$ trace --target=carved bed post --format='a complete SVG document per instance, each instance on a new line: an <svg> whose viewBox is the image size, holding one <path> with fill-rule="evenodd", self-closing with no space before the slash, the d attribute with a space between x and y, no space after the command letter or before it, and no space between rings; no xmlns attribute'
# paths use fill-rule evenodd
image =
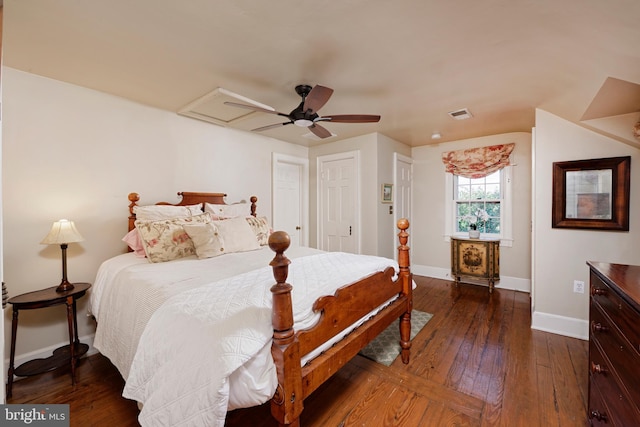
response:
<svg viewBox="0 0 640 427"><path fill-rule="evenodd" d="M256 207L257 197L255 196L251 196L250 199L251 205L250 210L251 208L251 215L255 217L256 217Z"/></svg>
<svg viewBox="0 0 640 427"><path fill-rule="evenodd" d="M137 206L137 202L141 199L138 193L131 193L128 195L128 199L131 203L129 205L129 210L130 214L128 218L129 222L128 226L130 231L134 229L135 225L136 216L134 212L134 208Z"/></svg>
<svg viewBox="0 0 640 427"><path fill-rule="evenodd" d="M279 231L271 234L269 238L269 246L276 254L271 263L276 284L271 287L273 302L273 312L272 316L273 334L272 355L277 368L278 387L271 401L271 412L281 426L299 426L299 418L303 408L302 379L301 362L298 342L293 329L293 314L291 292L292 286L286 282L290 260L283 254L290 244L290 238L287 233Z"/></svg>
<svg viewBox="0 0 640 427"><path fill-rule="evenodd" d="M410 272L410 266L409 247L406 245L408 241L408 234L406 230L409 228L409 221L405 218L398 220L397 227L401 230L398 234L399 242L398 253L399 277L402 282L402 293L408 296L407 305L407 311L401 317L399 326L401 339L400 340L402 362L406 365L409 361L411 343L410 339L411 325L412 295L412 276Z"/></svg>

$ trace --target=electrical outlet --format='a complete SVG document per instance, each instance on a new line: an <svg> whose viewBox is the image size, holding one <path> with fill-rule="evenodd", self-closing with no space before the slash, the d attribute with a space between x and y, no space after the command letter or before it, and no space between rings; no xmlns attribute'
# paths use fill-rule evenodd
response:
<svg viewBox="0 0 640 427"><path fill-rule="evenodd" d="M573 289L574 293L584 293L584 289L585 285L584 281L576 280L574 280L573 285Z"/></svg>

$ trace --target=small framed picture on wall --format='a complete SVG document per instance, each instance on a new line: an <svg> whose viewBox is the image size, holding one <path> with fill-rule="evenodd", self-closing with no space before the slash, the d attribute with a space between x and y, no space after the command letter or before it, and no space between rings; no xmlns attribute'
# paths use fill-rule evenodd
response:
<svg viewBox="0 0 640 427"><path fill-rule="evenodd" d="M382 189L381 198L382 203L392 203L393 199L393 185L391 184L386 184L386 183L382 185Z"/></svg>

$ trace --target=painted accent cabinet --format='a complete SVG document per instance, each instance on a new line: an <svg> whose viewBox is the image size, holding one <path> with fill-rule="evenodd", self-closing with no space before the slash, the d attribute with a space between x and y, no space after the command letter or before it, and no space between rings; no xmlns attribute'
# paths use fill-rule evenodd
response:
<svg viewBox="0 0 640 427"><path fill-rule="evenodd" d="M482 238L476 239L451 237L451 269L452 275L457 285L465 278L484 280L488 281L489 293L493 292L495 282L500 280L499 271L500 243L500 239L486 239Z"/></svg>

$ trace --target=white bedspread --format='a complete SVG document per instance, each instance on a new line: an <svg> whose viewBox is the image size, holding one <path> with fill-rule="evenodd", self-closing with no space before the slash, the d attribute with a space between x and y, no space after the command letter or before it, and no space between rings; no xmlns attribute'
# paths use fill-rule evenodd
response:
<svg viewBox="0 0 640 427"><path fill-rule="evenodd" d="M152 264L128 256L126 261L114 260L116 272L101 272L106 286L98 286L91 300L91 310L98 320L95 346L113 361L127 380L123 395L144 403L139 420L143 425L160 426L182 426L223 425L227 410L233 408L229 404L229 382L236 374L254 363L259 366L258 381L264 382L260 402L248 402L255 405L264 402L273 394L277 383L269 350L272 334L270 288L274 283L271 267L263 267L240 275L224 273L221 280L211 279L204 259L179 261L192 273L177 280L174 263ZM324 253L319 255L297 258L291 263L288 281L293 285L294 320L298 330L312 325L318 320L310 307L319 296L331 294L339 287L391 266L397 269L395 262L384 258L338 253ZM233 260L226 255L214 259L222 262L233 270L240 264L245 271L255 265L265 266L274 254L268 249L262 256L258 250ZM145 277L149 284L133 284L131 275ZM106 328L99 334L103 322L120 324L119 328ZM119 304L137 306L136 310L118 310ZM256 364L255 356L259 354L266 355L267 369L263 360ZM125 292L116 292L114 288L130 286ZM293 259L296 254L293 247L287 255ZM253 379L252 374L242 380ZM148 268L157 272L150 275Z"/></svg>
<svg viewBox="0 0 640 427"><path fill-rule="evenodd" d="M144 258L138 258L132 253L123 254L105 261L100 267L90 295L89 312L97 319L97 328L93 346L111 360L126 380L140 337L151 316L167 299L184 291L209 283L260 268L268 265L275 254L266 246L259 250L247 252L226 254L222 256L202 260L198 260L195 256L165 263L150 263ZM292 259L322 252L315 249L299 247L287 250L287 256Z"/></svg>

